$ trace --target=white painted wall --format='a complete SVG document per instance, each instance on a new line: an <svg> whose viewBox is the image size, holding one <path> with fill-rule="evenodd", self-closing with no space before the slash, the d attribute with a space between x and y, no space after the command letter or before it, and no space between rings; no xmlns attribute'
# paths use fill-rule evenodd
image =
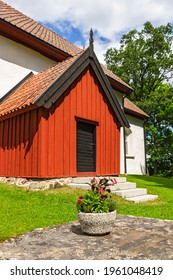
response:
<svg viewBox="0 0 173 280"><path fill-rule="evenodd" d="M32 72L36 73L48 68L56 63L56 62L45 57L39 53L28 48L24 46L6 38L0 35L0 98L5 94L24 78L28 73L32 71Z"/></svg>
<svg viewBox="0 0 173 280"><path fill-rule="evenodd" d="M121 107L123 106L123 94L119 92L114 90L115 95Z"/></svg>
<svg viewBox="0 0 173 280"><path fill-rule="evenodd" d="M120 174L125 174L125 163L124 148L124 129L122 126L120 129Z"/></svg>
<svg viewBox="0 0 173 280"><path fill-rule="evenodd" d="M120 129L120 172L121 174L125 174L125 164L124 149L124 129L122 126ZM123 107L123 94L119 92L114 90L115 95L121 107Z"/></svg>
<svg viewBox="0 0 173 280"><path fill-rule="evenodd" d="M35 72L39 72L51 66L56 63L56 62L40 54L40 53L33 50L15 42L2 36L0 36L0 58L4 60L20 66L31 70Z"/></svg>
<svg viewBox="0 0 173 280"><path fill-rule="evenodd" d="M9 91L25 77L26 77L27 74L29 74L30 70L20 66L14 64L1 59L0 60L0 98L2 97Z"/></svg>
<svg viewBox="0 0 173 280"><path fill-rule="evenodd" d="M127 152L126 157L126 173L125 170L124 139L124 128L120 127L120 173L123 174L127 173L128 174L138 174L140 175L145 174L145 151L144 130L144 121L142 120L126 114L126 117L130 125L130 128L125 128L125 135ZM123 97L123 94L120 93L116 91L114 91L117 98L122 108Z"/></svg>
<svg viewBox="0 0 173 280"><path fill-rule="evenodd" d="M125 130L128 134L128 136L126 136L127 144L126 164L127 168L127 174L141 174L139 175L145 174L145 150L144 131L144 121L140 119L133 117L129 115L126 115L130 125L130 129L129 131Z"/></svg>

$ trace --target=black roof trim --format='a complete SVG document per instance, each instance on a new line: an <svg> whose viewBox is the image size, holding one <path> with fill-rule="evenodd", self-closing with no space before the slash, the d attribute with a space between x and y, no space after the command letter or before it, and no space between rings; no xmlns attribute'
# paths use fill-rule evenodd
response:
<svg viewBox="0 0 173 280"><path fill-rule="evenodd" d="M58 78L38 97L35 101L35 103L39 106L44 106L45 108L49 108L64 92L71 84L80 74L79 71L79 67L80 69L82 64L83 64L82 68L83 70L82 71L87 67L88 63L87 61L88 57L88 49L86 49L82 54L82 55L77 58ZM85 63L83 62L86 61Z"/></svg>
<svg viewBox="0 0 173 280"><path fill-rule="evenodd" d="M43 92L41 96L38 97L35 102L39 106L43 106L46 108L50 108L52 104L56 102L60 97L69 87L76 79L86 68L86 67L91 66L99 81L115 113L122 127L129 127L129 124L121 107L116 97L113 92L113 90L107 77L103 71L101 66L92 48L88 47L62 74Z"/></svg>
<svg viewBox="0 0 173 280"><path fill-rule="evenodd" d="M131 127L130 126L120 105L114 93L108 78L105 74L94 52L93 55L94 63L92 62L91 64L94 71L105 93L107 93L106 95L110 103L122 126L129 127ZM121 119L123 122L123 123L119 120ZM98 74L99 72L99 76Z"/></svg>
<svg viewBox="0 0 173 280"><path fill-rule="evenodd" d="M0 98L0 104L6 100L9 96L13 94L13 92L17 90L22 84L32 76L35 74L31 71L31 72L27 74L24 78L11 89L3 96Z"/></svg>

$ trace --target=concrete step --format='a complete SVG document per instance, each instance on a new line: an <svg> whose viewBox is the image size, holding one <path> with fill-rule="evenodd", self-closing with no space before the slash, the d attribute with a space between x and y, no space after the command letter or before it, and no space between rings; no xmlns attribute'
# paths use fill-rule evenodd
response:
<svg viewBox="0 0 173 280"><path fill-rule="evenodd" d="M90 181L94 178L92 177L73 177L72 179L72 183L83 184L90 183ZM104 177L95 177L99 179L106 178L111 180L112 179L116 179L117 183L125 183L126 181L126 177L122 177L112 176L109 177L108 176Z"/></svg>
<svg viewBox="0 0 173 280"><path fill-rule="evenodd" d="M136 188L136 183L128 182L126 182L126 177L122 177L112 176L108 177L108 176L105 178L112 179L116 179L117 182L118 183L113 186L110 186L111 192L117 194L115 195L120 196L123 198L127 200L132 201L135 203L146 202L144 201L154 200L158 198L158 196L156 195L151 195L147 194L147 189L141 188ZM89 184L93 177L74 177L73 179L72 177L72 182L68 184L70 187L75 188L86 189L86 190L90 189L90 185ZM106 177L95 177L99 179Z"/></svg>
<svg viewBox="0 0 173 280"><path fill-rule="evenodd" d="M77 184L83 184L90 183L90 182L93 177L73 177L72 179L72 183Z"/></svg>
<svg viewBox="0 0 173 280"><path fill-rule="evenodd" d="M108 178L112 179L116 179L117 183L125 183L126 181L126 177L118 177L114 176L116 177L111 176Z"/></svg>
<svg viewBox="0 0 173 280"><path fill-rule="evenodd" d="M137 188L136 187L136 183L128 182L121 182L123 183L118 183L113 186L110 186L111 193L112 192L114 192L118 190L133 189Z"/></svg>
<svg viewBox="0 0 173 280"><path fill-rule="evenodd" d="M68 186L74 188L86 189L87 190L91 188L89 184L87 183L69 183Z"/></svg>
<svg viewBox="0 0 173 280"><path fill-rule="evenodd" d="M136 203L144 202L149 201L155 200L159 197L156 195L146 194L144 195L137 196L133 197L129 197L125 199L131 201L132 201Z"/></svg>
<svg viewBox="0 0 173 280"><path fill-rule="evenodd" d="M114 191L114 192L117 196L121 196L122 198L126 198L138 196L147 194L147 190L143 188L137 189L138 188L134 189L130 189L122 190Z"/></svg>

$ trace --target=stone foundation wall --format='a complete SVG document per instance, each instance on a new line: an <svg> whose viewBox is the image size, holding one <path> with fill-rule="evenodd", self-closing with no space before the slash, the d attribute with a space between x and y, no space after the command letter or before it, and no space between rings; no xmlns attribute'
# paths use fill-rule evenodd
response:
<svg viewBox="0 0 173 280"><path fill-rule="evenodd" d="M24 178L6 177L0 177L0 182L5 183L7 183L11 185L14 185L26 188L32 191L36 191L43 190L52 189L60 187L64 185L66 185L72 182L72 178L71 177L67 178L63 178L45 179L28 179Z"/></svg>

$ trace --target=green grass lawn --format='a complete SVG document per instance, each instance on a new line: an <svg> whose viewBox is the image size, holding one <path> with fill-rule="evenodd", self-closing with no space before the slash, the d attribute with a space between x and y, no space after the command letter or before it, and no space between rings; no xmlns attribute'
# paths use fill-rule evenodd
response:
<svg viewBox="0 0 173 280"><path fill-rule="evenodd" d="M81 190L73 189L66 187L48 191L34 192L28 191L23 189L19 187L15 187L3 184L0 184L0 241L12 236L18 235L20 234L36 228L40 228L72 221L77 219L76 210L76 205L77 197L81 194Z"/></svg>
<svg viewBox="0 0 173 280"><path fill-rule="evenodd" d="M0 242L10 237L15 236L36 228L41 228L58 224L69 222L77 219L76 210L76 205L77 197L83 193L83 190L75 189L71 189L67 187L46 191L36 192L27 191L18 187L11 186L4 184L0 184ZM136 182L138 187L147 188L149 193L156 194L160 197L155 201L136 204L127 201L119 197L115 197L117 204L117 213L121 214L148 217L173 220L173 179L168 179L159 177L139 176L127 176L127 181Z"/></svg>
<svg viewBox="0 0 173 280"><path fill-rule="evenodd" d="M146 188L148 192L148 194L156 194L160 197L157 200L138 204L130 203L120 198L117 198L117 212L122 214L129 215L140 216L154 218L173 220L173 178L168 179L168 178L157 177L151 176L129 175L127 177L127 181L132 182L136 182L138 188Z"/></svg>

